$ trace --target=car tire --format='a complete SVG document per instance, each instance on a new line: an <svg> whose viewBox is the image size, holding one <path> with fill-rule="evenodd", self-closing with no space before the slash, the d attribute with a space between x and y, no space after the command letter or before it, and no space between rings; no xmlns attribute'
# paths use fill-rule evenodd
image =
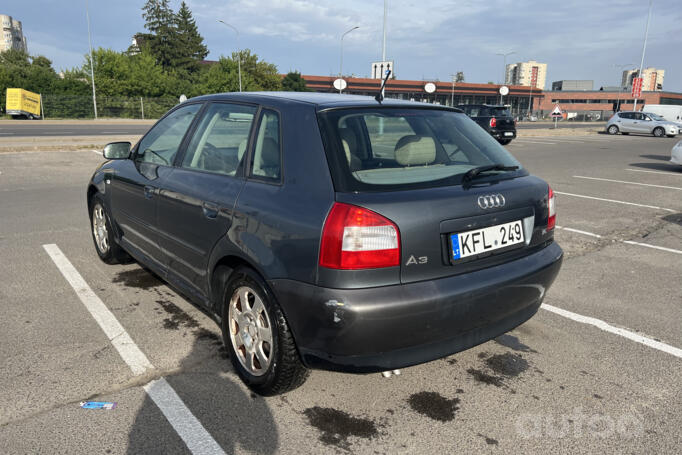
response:
<svg viewBox="0 0 682 455"><path fill-rule="evenodd" d="M505 145L509 144L512 140L513 139L499 139L498 141L501 145Z"/></svg>
<svg viewBox="0 0 682 455"><path fill-rule="evenodd" d="M112 224L105 204L100 194L95 194L91 199L89 204L90 210L90 222L92 238L98 255L103 262L109 264L113 264L130 262L131 258L118 244L114 238Z"/></svg>
<svg viewBox="0 0 682 455"><path fill-rule="evenodd" d="M664 137L665 135L665 130L661 127L656 127L652 132L653 136L658 137Z"/></svg>
<svg viewBox="0 0 682 455"><path fill-rule="evenodd" d="M608 135L609 134L613 135L618 134L619 130L619 129L616 125L612 125L607 128Z"/></svg>
<svg viewBox="0 0 682 455"><path fill-rule="evenodd" d="M233 272L225 287L222 300L223 304L221 325L224 343L228 348L232 364L242 381L253 391L263 396L270 396L285 393L302 385L309 375L309 371L302 363L285 317L268 286L256 272L247 267L240 267Z"/></svg>

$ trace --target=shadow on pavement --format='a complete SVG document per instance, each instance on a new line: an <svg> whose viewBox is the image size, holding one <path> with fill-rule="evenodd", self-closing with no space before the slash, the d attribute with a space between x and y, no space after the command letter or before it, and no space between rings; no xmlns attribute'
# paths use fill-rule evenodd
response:
<svg viewBox="0 0 682 455"><path fill-rule="evenodd" d="M278 446L278 431L270 410L263 398L252 393L239 382L223 352L219 347L222 343L217 335L207 337L205 329L201 334L196 334L192 351L181 364L182 373L165 378L187 407L227 454L233 454L237 450L263 454L275 454ZM163 454L190 453L186 446L154 402L147 396L136 417L129 438L127 454ZM197 365L197 359L207 358L207 360Z"/></svg>

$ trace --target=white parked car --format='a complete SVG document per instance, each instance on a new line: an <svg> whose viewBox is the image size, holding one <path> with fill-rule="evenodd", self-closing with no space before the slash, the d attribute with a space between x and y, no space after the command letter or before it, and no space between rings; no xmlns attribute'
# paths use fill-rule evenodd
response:
<svg viewBox="0 0 682 455"><path fill-rule="evenodd" d="M682 165L682 141L680 141L672 148L671 153L671 158L670 162L674 164Z"/></svg>
<svg viewBox="0 0 682 455"><path fill-rule="evenodd" d="M613 115L606 124L606 131L610 134L614 135L619 133L626 134L632 133L651 134L657 137L665 137L663 136L674 137L679 133L680 128L675 123L670 122L655 114L631 111L619 112Z"/></svg>

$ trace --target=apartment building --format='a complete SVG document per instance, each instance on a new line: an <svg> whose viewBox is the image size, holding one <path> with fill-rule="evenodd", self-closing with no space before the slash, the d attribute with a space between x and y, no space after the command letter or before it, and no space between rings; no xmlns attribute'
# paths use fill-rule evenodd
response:
<svg viewBox="0 0 682 455"><path fill-rule="evenodd" d="M28 52L26 38L23 34L22 29L22 23L10 16L0 14L1 33L0 38L0 52L12 49Z"/></svg>
<svg viewBox="0 0 682 455"><path fill-rule="evenodd" d="M530 86L535 88L544 89L546 81L547 68L547 64L534 61L530 61L508 64L506 68L505 85L511 85Z"/></svg>
<svg viewBox="0 0 682 455"><path fill-rule="evenodd" d="M642 84L642 91L659 91L663 90L663 82L665 71L666 70L650 67L642 70L642 75L643 79ZM627 70L623 71L622 80L622 87L631 87L633 79L638 76L639 71L637 68L632 70Z"/></svg>

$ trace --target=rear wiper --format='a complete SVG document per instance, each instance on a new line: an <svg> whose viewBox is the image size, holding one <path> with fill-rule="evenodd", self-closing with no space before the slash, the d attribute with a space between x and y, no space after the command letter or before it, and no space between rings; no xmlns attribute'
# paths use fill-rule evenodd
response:
<svg viewBox="0 0 682 455"><path fill-rule="evenodd" d="M462 180L463 182L467 182L472 180L478 176L487 172L494 171L513 171L519 169L519 166L506 166L497 162L496 164L481 166L473 168L468 171L463 175Z"/></svg>

